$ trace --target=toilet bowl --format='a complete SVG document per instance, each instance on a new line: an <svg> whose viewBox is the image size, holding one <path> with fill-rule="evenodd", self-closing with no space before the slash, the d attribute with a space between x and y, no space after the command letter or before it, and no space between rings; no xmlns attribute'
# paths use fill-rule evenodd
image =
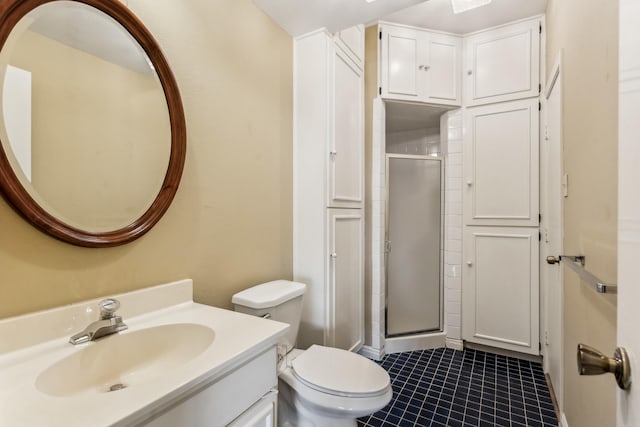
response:
<svg viewBox="0 0 640 427"><path fill-rule="evenodd" d="M356 427L356 418L372 414L390 403L392 395L389 375L385 370L365 357L345 350L317 345L313 345L306 350L295 349L294 345L300 320L305 285L300 283L281 280L258 285L234 295L232 301L237 311L284 322L290 325L289 333L283 340L287 353L279 369L278 425L288 427Z"/></svg>

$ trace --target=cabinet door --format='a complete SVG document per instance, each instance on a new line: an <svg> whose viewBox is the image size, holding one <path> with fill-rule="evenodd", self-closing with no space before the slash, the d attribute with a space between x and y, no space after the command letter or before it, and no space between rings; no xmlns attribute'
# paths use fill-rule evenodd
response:
<svg viewBox="0 0 640 427"><path fill-rule="evenodd" d="M231 423L227 427L276 427L276 416L277 394L276 390L268 393Z"/></svg>
<svg viewBox="0 0 640 427"><path fill-rule="evenodd" d="M364 100L362 71L354 63L339 47L335 47L331 62L333 67L332 94L331 146L329 150L329 177L328 190L329 196L328 207L362 207L364 187L363 167L364 159L364 129L363 112Z"/></svg>
<svg viewBox="0 0 640 427"><path fill-rule="evenodd" d="M463 255L463 287L462 291L463 303L463 339L472 342L537 355L539 351L539 335L538 228L528 228L465 227Z"/></svg>
<svg viewBox="0 0 640 427"><path fill-rule="evenodd" d="M364 253L363 249L364 223L362 211L353 209L330 209L328 216L328 233L329 255L327 301L328 322L325 339L327 345L352 351L358 351L363 344L364 328L364 277L363 273L364 265Z"/></svg>
<svg viewBox="0 0 640 427"><path fill-rule="evenodd" d="M539 115L537 98L466 109L465 117L465 129L463 156L463 166L464 174L463 193L464 217L466 225L526 226L537 226L539 222L539 139Z"/></svg>
<svg viewBox="0 0 640 427"><path fill-rule="evenodd" d="M418 31L406 28L385 27L381 27L382 34L380 63L382 94L384 98L414 101L418 101L420 94L420 85L424 78L424 65L423 60L424 54L419 50L424 47L420 39Z"/></svg>
<svg viewBox="0 0 640 427"><path fill-rule="evenodd" d="M422 73L424 80L424 99L426 102L442 104L457 105L461 105L461 39L457 37L451 36L432 34L428 34L423 42L427 44L427 48L423 50L427 55Z"/></svg>
<svg viewBox="0 0 640 427"><path fill-rule="evenodd" d="M536 19L473 35L465 39L465 52L466 104L468 106L532 97L539 94L540 21Z"/></svg>

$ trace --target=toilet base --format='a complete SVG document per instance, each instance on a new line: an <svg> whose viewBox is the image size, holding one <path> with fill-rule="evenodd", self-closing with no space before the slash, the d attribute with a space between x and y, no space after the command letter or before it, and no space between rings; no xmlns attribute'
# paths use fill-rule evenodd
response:
<svg viewBox="0 0 640 427"><path fill-rule="evenodd" d="M313 412L307 409L304 404L295 397L295 392L285 383L279 379L278 412L278 427L285 427L357 427L357 422L355 418L340 418L322 415L316 412Z"/></svg>

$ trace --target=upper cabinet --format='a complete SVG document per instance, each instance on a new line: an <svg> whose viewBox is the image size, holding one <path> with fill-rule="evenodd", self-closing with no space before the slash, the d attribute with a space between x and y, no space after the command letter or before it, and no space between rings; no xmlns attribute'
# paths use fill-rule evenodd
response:
<svg viewBox="0 0 640 427"><path fill-rule="evenodd" d="M363 101L364 97L363 72L356 62L352 61L349 54L338 46L331 50L330 63L332 67L329 83L332 87L329 93L331 97L329 108L331 117L329 129L330 135L329 141L328 178L328 196L327 207L362 207L364 186L364 106Z"/></svg>
<svg viewBox="0 0 640 427"><path fill-rule="evenodd" d="M464 70L465 88L465 106L471 106L492 103L538 96L540 90L539 67L541 22L540 17L468 36L464 40L465 62Z"/></svg>
<svg viewBox="0 0 640 427"><path fill-rule="evenodd" d="M382 98L458 106L461 105L461 52L462 42L460 37L456 36L426 31L408 27L383 24L380 28L380 90Z"/></svg>

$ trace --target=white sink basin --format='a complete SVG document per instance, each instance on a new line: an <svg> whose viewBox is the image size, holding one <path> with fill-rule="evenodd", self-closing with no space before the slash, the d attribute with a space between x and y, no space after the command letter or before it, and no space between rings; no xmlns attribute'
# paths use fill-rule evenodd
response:
<svg viewBox="0 0 640 427"><path fill-rule="evenodd" d="M108 336L96 341L84 345L75 352L50 366L37 376L35 386L41 392L51 396L66 397L88 394L112 392L144 383L188 362L202 353L211 345L215 337L213 329L203 325L187 323L177 323L157 326L139 330L129 330L125 332Z"/></svg>

